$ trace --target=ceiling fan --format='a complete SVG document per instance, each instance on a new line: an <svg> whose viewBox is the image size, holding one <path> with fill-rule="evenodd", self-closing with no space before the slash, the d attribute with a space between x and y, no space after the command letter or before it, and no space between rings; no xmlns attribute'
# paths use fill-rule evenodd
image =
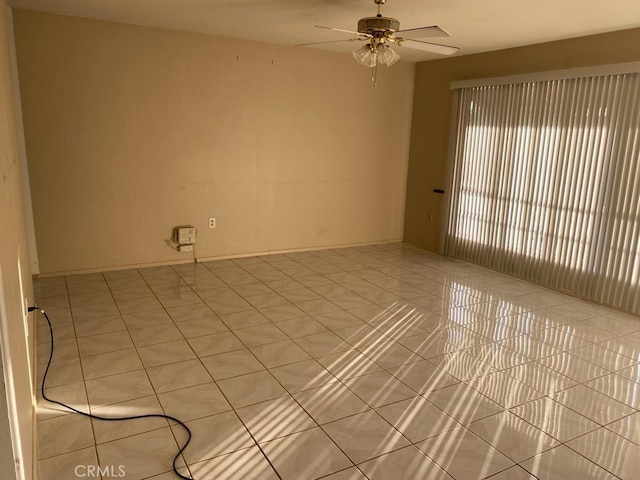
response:
<svg viewBox="0 0 640 480"><path fill-rule="evenodd" d="M400 24L397 19L381 16L381 6L385 4L387 0L373 0L377 7L377 15L373 17L366 17L359 20L357 31L348 30L317 25L315 27L355 35L355 38L333 41L302 44L296 46L309 46L321 44L369 40L366 44L352 53L357 62L372 69L372 83L376 86L377 66L381 64L391 66L400 59L400 55L394 50L390 48L389 44L445 55L451 55L457 52L460 48L419 40L415 38L450 37L449 33L437 26L431 26L400 30Z"/></svg>

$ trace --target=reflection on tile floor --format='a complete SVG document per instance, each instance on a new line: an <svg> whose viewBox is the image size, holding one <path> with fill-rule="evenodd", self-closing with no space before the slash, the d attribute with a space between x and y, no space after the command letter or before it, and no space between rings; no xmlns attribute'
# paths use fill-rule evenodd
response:
<svg viewBox="0 0 640 480"><path fill-rule="evenodd" d="M57 344L46 390L49 396L101 415L134 415L161 411L182 418L193 431L193 440L178 463L181 472L198 480L306 479L532 479L637 478L640 455L640 319L403 244L385 244L40 279L35 280L36 301L51 315ZM69 480L87 473L88 466L99 466L104 480L125 470L124 480L175 478L170 463L186 433L163 419L138 420L124 424L83 419L39 399L38 428L40 480ZM38 368L41 379L48 356L48 328L38 319Z"/></svg>

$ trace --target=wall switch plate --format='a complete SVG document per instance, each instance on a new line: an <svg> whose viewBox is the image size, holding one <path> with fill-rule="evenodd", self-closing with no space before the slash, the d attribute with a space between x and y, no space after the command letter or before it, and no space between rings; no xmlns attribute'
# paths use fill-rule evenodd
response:
<svg viewBox="0 0 640 480"><path fill-rule="evenodd" d="M209 218L209 228L216 228L216 218Z"/></svg>
<svg viewBox="0 0 640 480"><path fill-rule="evenodd" d="M192 252L193 250L193 245L180 245L177 249L181 252Z"/></svg>

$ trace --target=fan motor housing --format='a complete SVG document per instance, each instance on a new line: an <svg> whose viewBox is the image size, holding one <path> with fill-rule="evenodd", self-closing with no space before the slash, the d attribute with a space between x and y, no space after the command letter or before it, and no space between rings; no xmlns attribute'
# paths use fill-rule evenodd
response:
<svg viewBox="0 0 640 480"><path fill-rule="evenodd" d="M367 17L363 18L358 21L358 32L373 35L387 33L394 33L400 29L400 24L398 20L393 18L380 16L378 17Z"/></svg>

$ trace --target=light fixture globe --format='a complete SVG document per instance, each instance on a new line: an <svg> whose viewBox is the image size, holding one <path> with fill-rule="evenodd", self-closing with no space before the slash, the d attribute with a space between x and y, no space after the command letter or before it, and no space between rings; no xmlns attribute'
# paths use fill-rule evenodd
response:
<svg viewBox="0 0 640 480"><path fill-rule="evenodd" d="M375 67L377 64L377 59L378 55L373 46L369 42L357 50L353 51L353 56L356 61L360 64L367 67Z"/></svg>
<svg viewBox="0 0 640 480"><path fill-rule="evenodd" d="M389 67L396 63L400 59L400 55L392 49L386 44L380 44L377 48L377 54L378 52L377 59L378 63L383 64Z"/></svg>

